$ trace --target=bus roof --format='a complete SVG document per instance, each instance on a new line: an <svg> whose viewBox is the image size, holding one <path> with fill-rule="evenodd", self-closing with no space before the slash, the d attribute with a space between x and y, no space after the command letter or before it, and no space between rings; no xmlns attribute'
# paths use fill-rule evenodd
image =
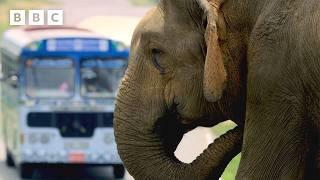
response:
<svg viewBox="0 0 320 180"><path fill-rule="evenodd" d="M45 40L49 39L66 38L89 38L106 39L105 37L86 29L76 27L62 26L31 26L27 27L23 27L13 28L8 30L4 33L3 38L1 44L1 48L5 48L8 51L15 56L19 56L23 49L24 48L33 42Z"/></svg>

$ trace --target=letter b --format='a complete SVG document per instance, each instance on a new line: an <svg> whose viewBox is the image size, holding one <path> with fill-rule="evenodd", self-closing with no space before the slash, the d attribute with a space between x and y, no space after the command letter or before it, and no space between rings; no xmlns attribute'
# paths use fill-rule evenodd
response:
<svg viewBox="0 0 320 180"><path fill-rule="evenodd" d="M25 10L10 10L10 25L26 25L25 12Z"/></svg>
<svg viewBox="0 0 320 180"><path fill-rule="evenodd" d="M29 13L29 17L28 15L29 21L29 25L43 25L45 24L44 19L44 10L30 10Z"/></svg>

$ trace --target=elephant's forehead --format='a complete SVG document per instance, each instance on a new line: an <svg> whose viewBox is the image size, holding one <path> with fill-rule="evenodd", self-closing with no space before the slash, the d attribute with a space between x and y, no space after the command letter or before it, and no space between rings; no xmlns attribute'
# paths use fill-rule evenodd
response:
<svg viewBox="0 0 320 180"><path fill-rule="evenodd" d="M139 24L137 28L138 29L142 31L153 32L159 32L163 31L164 25L164 17L162 13L161 12L162 10L157 7L151 9L142 19Z"/></svg>
<svg viewBox="0 0 320 180"><path fill-rule="evenodd" d="M161 8L154 8L147 14L145 16L137 28L139 32L137 35L142 35L144 41L155 41L159 44L165 49L172 49L169 51L174 51L177 57L181 56L182 57L188 54L191 54L197 57L201 54L200 47L203 42L203 35L196 26L190 22L183 21L179 21L179 16L174 14L169 13L165 14Z"/></svg>
<svg viewBox="0 0 320 180"><path fill-rule="evenodd" d="M191 31L195 31L197 30L193 23L190 22L192 21L191 17L184 15L182 15L175 11L174 12L167 10L164 11L161 7L156 7L149 11L143 18L139 26L141 30L149 32L153 32L164 33L163 35L168 36L172 35L173 36L182 36L187 33Z"/></svg>

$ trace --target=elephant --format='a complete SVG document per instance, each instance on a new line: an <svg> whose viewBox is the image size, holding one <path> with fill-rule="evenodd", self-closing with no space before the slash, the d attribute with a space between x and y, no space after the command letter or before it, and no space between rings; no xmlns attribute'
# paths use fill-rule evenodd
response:
<svg viewBox="0 0 320 180"><path fill-rule="evenodd" d="M115 136L120 156L129 172L135 179L218 179L229 161L241 150L242 154L236 179L320 179L320 114L317 109L320 105L319 80L320 58L320 42L318 32L320 20L320 2L316 0L303 1L299 0L160 0L156 6L146 14L136 28L132 39L129 66L121 83L117 97L114 120ZM211 127L229 118L239 125L215 141L199 156L190 164L181 163L173 154L184 133L198 126Z"/></svg>
<svg viewBox="0 0 320 180"><path fill-rule="evenodd" d="M218 179L230 160L241 151L245 103L245 91L240 82L245 80L245 69L240 67L244 63L233 63L228 70L228 78L232 78L229 82L215 77L225 77L226 71L206 71L204 58L208 59L209 67L215 64L214 60L217 55L214 49L219 48L214 40L217 36L214 22L217 17L217 11L212 15L203 11L199 13L201 9L197 1L170 1L161 1L158 6L150 11L139 24L134 33L131 45L131 50L128 68L119 88L119 92L117 96L114 120L115 135L119 154L130 174L137 179ZM240 125L217 139L194 161L190 164L181 163L174 155L174 151L185 133L199 126L210 127L229 119ZM223 95L221 91L211 95L211 86L227 87L227 91L219 102L209 102L213 99ZM179 12L175 9L183 6L182 2L186 2L195 16L190 16L188 10ZM212 84L210 80L202 81L209 78L215 78L217 83ZM166 16L165 10L173 15ZM212 23L207 24L206 16ZM206 8L207 4L202 4L201 8ZM222 67L224 64L216 64ZM176 38L182 40L177 42ZM214 75L219 72L219 76ZM179 27L175 26L179 23Z"/></svg>

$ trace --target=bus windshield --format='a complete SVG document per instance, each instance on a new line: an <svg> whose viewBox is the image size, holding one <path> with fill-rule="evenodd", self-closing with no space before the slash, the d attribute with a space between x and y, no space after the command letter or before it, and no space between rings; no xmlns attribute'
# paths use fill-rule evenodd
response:
<svg viewBox="0 0 320 180"><path fill-rule="evenodd" d="M127 61L123 59L86 59L81 61L81 94L86 97L93 98L102 98L115 97L119 83L124 74L127 65Z"/></svg>
<svg viewBox="0 0 320 180"><path fill-rule="evenodd" d="M26 61L26 93L29 97L36 98L67 98L72 96L74 92L75 70L72 59L55 59L45 58L43 59L33 59Z"/></svg>

